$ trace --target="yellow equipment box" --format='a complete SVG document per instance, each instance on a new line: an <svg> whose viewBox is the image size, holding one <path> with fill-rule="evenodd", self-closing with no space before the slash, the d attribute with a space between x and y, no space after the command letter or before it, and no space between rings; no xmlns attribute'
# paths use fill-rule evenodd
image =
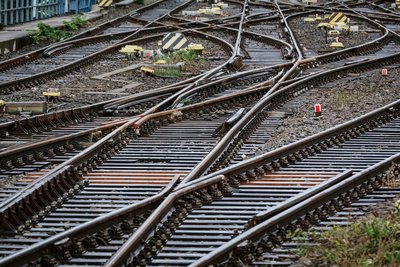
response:
<svg viewBox="0 0 400 267"><path fill-rule="evenodd" d="M332 42L330 45L331 48L339 49L344 48L344 47L343 43L339 42Z"/></svg>

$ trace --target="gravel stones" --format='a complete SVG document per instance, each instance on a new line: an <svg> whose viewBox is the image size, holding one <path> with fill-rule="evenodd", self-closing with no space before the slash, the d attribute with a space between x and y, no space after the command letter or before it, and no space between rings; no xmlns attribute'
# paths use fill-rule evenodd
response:
<svg viewBox="0 0 400 267"><path fill-rule="evenodd" d="M304 17L297 17L292 19L289 19L289 23L298 41L303 52L307 56L314 56L316 55L334 51L334 50L329 47L332 41L328 41L326 44L326 34L325 30L317 29L318 22L304 22ZM371 31L375 31L378 29L375 29L365 23L353 18L351 20L351 26L355 25L359 25L359 32L351 32L347 34L341 33L339 36L340 41L344 44L345 48L356 46L367 42L379 37L380 33L379 32L371 33Z"/></svg>
<svg viewBox="0 0 400 267"><path fill-rule="evenodd" d="M400 74L400 69L391 69L387 77L382 77L379 70L370 71L357 78L352 77L333 82L327 84L313 89L308 93L305 101L295 110L293 110L293 115L287 117L264 146L264 151L269 151L311 135L315 134L357 117L361 116L366 113L388 104L400 98L400 82L397 78ZM314 110L314 105L319 102L322 107L322 117L315 117Z"/></svg>

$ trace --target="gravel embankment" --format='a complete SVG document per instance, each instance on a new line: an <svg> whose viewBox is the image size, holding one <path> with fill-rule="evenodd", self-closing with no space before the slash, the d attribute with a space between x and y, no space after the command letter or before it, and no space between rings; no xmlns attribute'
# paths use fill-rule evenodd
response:
<svg viewBox="0 0 400 267"><path fill-rule="evenodd" d="M241 12L241 6L237 4L229 3L225 3L228 4L228 8L223 8L221 9L223 13L222 15L200 15L197 17L202 17L210 19L220 18L222 17L231 16L237 14ZM212 6L211 5L207 3L203 3L193 2L192 4L187 7L184 11L197 11L200 9L205 8L209 8ZM175 13L172 15L177 16L182 16L183 15L181 10L179 13ZM183 16L185 17L190 18L188 19L193 19L197 16Z"/></svg>
<svg viewBox="0 0 400 267"><path fill-rule="evenodd" d="M326 43L326 34L325 30L317 29L317 25L321 22L304 22L304 17L300 17L289 20L289 23L297 39L300 44L301 48L306 55L312 56L326 53L331 52L336 50L329 47L333 40L328 40L328 43ZM345 48L351 47L362 44L377 38L380 36L380 32L374 32L378 29L375 29L363 22L357 21L356 19L352 19L350 25L359 25L359 32L351 32L347 34L341 32L339 36L340 41L344 44ZM321 16L324 14L320 14Z"/></svg>
<svg viewBox="0 0 400 267"><path fill-rule="evenodd" d="M311 135L315 134L359 116L390 103L400 98L400 80L397 78L400 74L400 69L394 69L388 71L389 75L386 78L381 76L379 70L368 72L359 77L355 78L351 77L322 86L313 89L305 101L295 110L293 110L293 115L284 119L283 123L275 132L271 139L267 141L264 147L264 151L269 151ZM321 103L323 115L317 118L314 113L314 107L315 103Z"/></svg>

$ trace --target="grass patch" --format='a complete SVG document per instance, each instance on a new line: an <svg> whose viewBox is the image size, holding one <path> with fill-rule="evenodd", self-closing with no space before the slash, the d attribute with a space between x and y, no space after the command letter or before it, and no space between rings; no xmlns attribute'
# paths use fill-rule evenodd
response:
<svg viewBox="0 0 400 267"><path fill-rule="evenodd" d="M160 60L165 60L167 64L173 64L181 62L190 63L191 63L198 60L198 55L196 52L189 50L179 50L164 55L162 56L157 56L155 60L155 61Z"/></svg>
<svg viewBox="0 0 400 267"><path fill-rule="evenodd" d="M67 31L56 29L54 29L48 25L44 23L41 22L37 24L38 29L34 30L29 33L29 35L32 41L36 44L38 44L42 42L47 40L54 41L58 41L63 40L72 36L72 33Z"/></svg>
<svg viewBox="0 0 400 267"><path fill-rule="evenodd" d="M346 227L335 227L328 231L323 232L321 236L311 232L301 232L297 236L310 239L322 245L316 246L304 246L299 249L298 254L301 256L316 262L324 262L329 266L333 265L338 266L400 266L400 244L399 240L400 234L400 200L395 205L395 211L382 217L377 217L372 214L360 221L355 222Z"/></svg>
<svg viewBox="0 0 400 267"><path fill-rule="evenodd" d="M74 31L86 25L87 21L81 17L77 16L71 17L71 21L63 21L66 30L55 29L47 24L40 22L37 25L37 29L30 32L29 35L34 44L39 44L44 41L50 40L51 41L59 41L67 39L73 35L72 31Z"/></svg>
<svg viewBox="0 0 400 267"><path fill-rule="evenodd" d="M142 5L144 5L144 0L136 0L136 3Z"/></svg>
<svg viewBox="0 0 400 267"><path fill-rule="evenodd" d="M184 77L188 76L186 75L179 70L180 69L174 68L156 68L154 72L154 75L162 77L169 77L173 78L178 77Z"/></svg>
<svg viewBox="0 0 400 267"><path fill-rule="evenodd" d="M343 106L342 107L347 104L351 101L353 100L352 97L349 92L345 91L339 91L336 96L336 99L339 105Z"/></svg>
<svg viewBox="0 0 400 267"><path fill-rule="evenodd" d="M76 25L80 28L84 26L89 22L81 16L73 16L72 19L72 23Z"/></svg>

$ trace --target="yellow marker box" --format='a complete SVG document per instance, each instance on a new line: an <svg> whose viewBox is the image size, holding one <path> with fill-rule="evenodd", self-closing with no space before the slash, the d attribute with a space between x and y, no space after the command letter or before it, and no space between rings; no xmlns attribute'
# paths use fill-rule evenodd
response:
<svg viewBox="0 0 400 267"><path fill-rule="evenodd" d="M203 45L199 44L189 44L187 49L189 50L196 51L204 50L204 49Z"/></svg>
<svg viewBox="0 0 400 267"><path fill-rule="evenodd" d="M336 36L340 34L341 33L337 30L330 30L328 33L328 35L332 36Z"/></svg>
<svg viewBox="0 0 400 267"><path fill-rule="evenodd" d="M45 96L49 96L58 97L62 94L59 92L43 92L42 95Z"/></svg>
<svg viewBox="0 0 400 267"><path fill-rule="evenodd" d="M142 67L139 69L145 73L153 74L154 73L154 69L147 67Z"/></svg>
<svg viewBox="0 0 400 267"><path fill-rule="evenodd" d="M339 49L344 48L344 47L343 43L339 42L332 42L330 45L331 48Z"/></svg>
<svg viewBox="0 0 400 267"><path fill-rule="evenodd" d="M154 63L157 64L166 64L167 63L166 60L158 60Z"/></svg>
<svg viewBox="0 0 400 267"><path fill-rule="evenodd" d="M314 22L317 20L315 18L311 18L307 17L309 18L304 18L304 22Z"/></svg>
<svg viewBox="0 0 400 267"><path fill-rule="evenodd" d="M135 53L143 51L143 48L139 46L135 45L126 45L126 46L121 48L119 51L121 53Z"/></svg>

